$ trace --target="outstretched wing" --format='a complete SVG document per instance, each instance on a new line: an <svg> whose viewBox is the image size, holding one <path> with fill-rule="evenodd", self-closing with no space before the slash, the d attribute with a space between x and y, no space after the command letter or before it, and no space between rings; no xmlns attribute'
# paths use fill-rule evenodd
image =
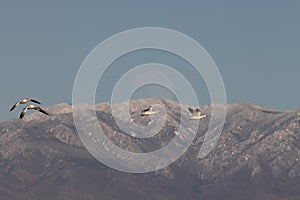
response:
<svg viewBox="0 0 300 200"><path fill-rule="evenodd" d="M32 102L39 104L42 104L40 102L34 99L30 98L29 100Z"/></svg>
<svg viewBox="0 0 300 200"><path fill-rule="evenodd" d="M188 108L188 109L190 113L194 113L194 110L192 108Z"/></svg>
<svg viewBox="0 0 300 200"><path fill-rule="evenodd" d="M151 109L146 109L141 111L141 116L145 116L145 113L149 111Z"/></svg>
<svg viewBox="0 0 300 200"><path fill-rule="evenodd" d="M48 115L50 115L48 113L41 108L40 107L36 107L36 111L37 110L42 113Z"/></svg>
<svg viewBox="0 0 300 200"><path fill-rule="evenodd" d="M14 104L11 108L10 111L14 110L20 103L22 101L20 100Z"/></svg>
<svg viewBox="0 0 300 200"><path fill-rule="evenodd" d="M195 109L196 112L200 112L201 113L200 109L198 108Z"/></svg>
<svg viewBox="0 0 300 200"><path fill-rule="evenodd" d="M150 107L142 111L146 112L149 111L153 109L152 106L148 106Z"/></svg>
<svg viewBox="0 0 300 200"><path fill-rule="evenodd" d="M28 109L26 106L22 111L19 118L22 119L26 113Z"/></svg>
<svg viewBox="0 0 300 200"><path fill-rule="evenodd" d="M145 116L145 113L152 110L152 106L149 107L149 108L142 110L141 115L141 116Z"/></svg>
<svg viewBox="0 0 300 200"><path fill-rule="evenodd" d="M150 108L143 110L142 111L142 112L146 112L151 110L150 109Z"/></svg>

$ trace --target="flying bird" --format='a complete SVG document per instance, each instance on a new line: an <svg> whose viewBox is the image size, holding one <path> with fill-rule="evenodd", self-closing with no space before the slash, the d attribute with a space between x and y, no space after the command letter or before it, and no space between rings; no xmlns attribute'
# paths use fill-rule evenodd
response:
<svg viewBox="0 0 300 200"><path fill-rule="evenodd" d="M39 104L40 104L40 102L32 98L25 98L23 99L22 99L17 102L11 107L10 111L14 110L17 106L21 104L25 104L29 102L33 102Z"/></svg>
<svg viewBox="0 0 300 200"><path fill-rule="evenodd" d="M36 105L31 104L27 106L26 106L23 110L20 115L20 119L22 119L26 113L28 111L26 110L34 109L44 114L49 115L48 113L38 106Z"/></svg>
<svg viewBox="0 0 300 200"><path fill-rule="evenodd" d="M194 109L190 108L188 108L189 111L192 115L190 119L193 120L197 120L208 117L207 115L201 115L201 112L199 108Z"/></svg>
<svg viewBox="0 0 300 200"><path fill-rule="evenodd" d="M141 116L147 116L156 114L160 113L158 111L154 111L152 106L150 106L150 107L144 110L142 110L142 112Z"/></svg>

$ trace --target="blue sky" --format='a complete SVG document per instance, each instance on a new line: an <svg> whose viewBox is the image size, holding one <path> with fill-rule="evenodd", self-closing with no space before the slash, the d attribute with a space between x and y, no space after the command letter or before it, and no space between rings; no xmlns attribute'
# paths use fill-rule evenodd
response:
<svg viewBox="0 0 300 200"><path fill-rule="evenodd" d="M133 28L151 26L169 28L179 31L191 37L201 44L209 53L217 65L222 75L225 85L228 103L247 102L268 106L278 109L295 109L300 108L300 93L298 92L300 68L300 23L300 1L290 1L268 0L262 1L163 1L112 1L108 2L94 1L53 1L45 3L30 1L1 1L0 6L0 81L1 101L0 108L1 114L0 121L18 117L18 111L11 113L8 110L15 101L23 97L34 97L42 101L44 106L48 106L63 102L71 102L73 83L78 69L84 59L92 49L102 41L115 34ZM181 65L186 69L190 66L169 55L157 52L145 51L124 59L120 58L107 74L114 77L121 76L119 68L130 69L131 64L153 62L161 62L171 65ZM111 78L107 78L99 87L99 93L96 98L96 102L109 101L109 85ZM200 78L194 82L199 85L198 92L204 92L203 104L209 103L206 88ZM186 71L187 75L192 76L193 72Z"/></svg>

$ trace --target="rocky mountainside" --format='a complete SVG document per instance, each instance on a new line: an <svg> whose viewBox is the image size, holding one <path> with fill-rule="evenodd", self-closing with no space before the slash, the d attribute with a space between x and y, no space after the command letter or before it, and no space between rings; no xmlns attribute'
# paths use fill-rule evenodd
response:
<svg viewBox="0 0 300 200"><path fill-rule="evenodd" d="M167 167L154 172L139 174L124 173L107 167L93 157L82 144L79 138L73 121L72 108L71 104L59 104L46 108L49 116L36 112L25 116L22 120L16 119L0 123L0 200L56 200L100 200L153 199L160 200L203 199L226 200L300 200L300 110L290 111L278 111L268 108L251 104L236 104L226 105L227 113L223 131L212 151L206 157L199 159L197 156L209 124L209 117L200 121L198 132L193 143L185 154L172 164ZM107 103L96 105L97 117L108 138L121 148L139 152L152 151L165 145L172 139L179 125L180 116L188 117L186 113L180 113L179 105L175 102L159 99L148 99L144 100L130 101L130 109L131 115L135 122L141 126L149 123L150 117L140 117L141 110L153 104L160 104L166 108L167 122L159 134L147 139L137 139L122 132L113 120L111 112L111 106ZM207 105L200 107L202 111L209 116L211 108Z"/></svg>

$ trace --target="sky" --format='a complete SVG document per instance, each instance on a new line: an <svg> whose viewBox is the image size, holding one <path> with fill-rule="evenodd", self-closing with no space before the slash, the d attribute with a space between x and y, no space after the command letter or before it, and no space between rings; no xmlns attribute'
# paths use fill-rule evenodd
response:
<svg viewBox="0 0 300 200"><path fill-rule="evenodd" d="M1 95L0 112L0 122L17 117L21 108L9 113L10 107L19 99L25 97L33 97L41 101L45 107L64 102L72 102L72 93L74 81L78 70L86 56L100 43L113 35L133 28L148 27L162 27L178 31L187 35L195 40L205 48L218 67L223 79L228 103L252 103L271 107L275 109L287 110L300 108L300 92L298 92L300 69L300 2L295 0L282 1L276 0L230 1L160 1L156 0L148 1L58 1L50 1L46 2L30 1L0 1L0 87ZM201 105L210 103L209 94L201 76L196 76L190 65L181 59L166 52L151 50L147 50L139 52L133 52L116 60L106 72L105 78L99 82L96 97L96 102L110 101L111 93L114 84L125 72L138 64L154 62L175 66L197 86L196 91L201 98ZM154 85L141 88L132 96L136 98L149 97L158 97L167 98L173 96L167 89Z"/></svg>

